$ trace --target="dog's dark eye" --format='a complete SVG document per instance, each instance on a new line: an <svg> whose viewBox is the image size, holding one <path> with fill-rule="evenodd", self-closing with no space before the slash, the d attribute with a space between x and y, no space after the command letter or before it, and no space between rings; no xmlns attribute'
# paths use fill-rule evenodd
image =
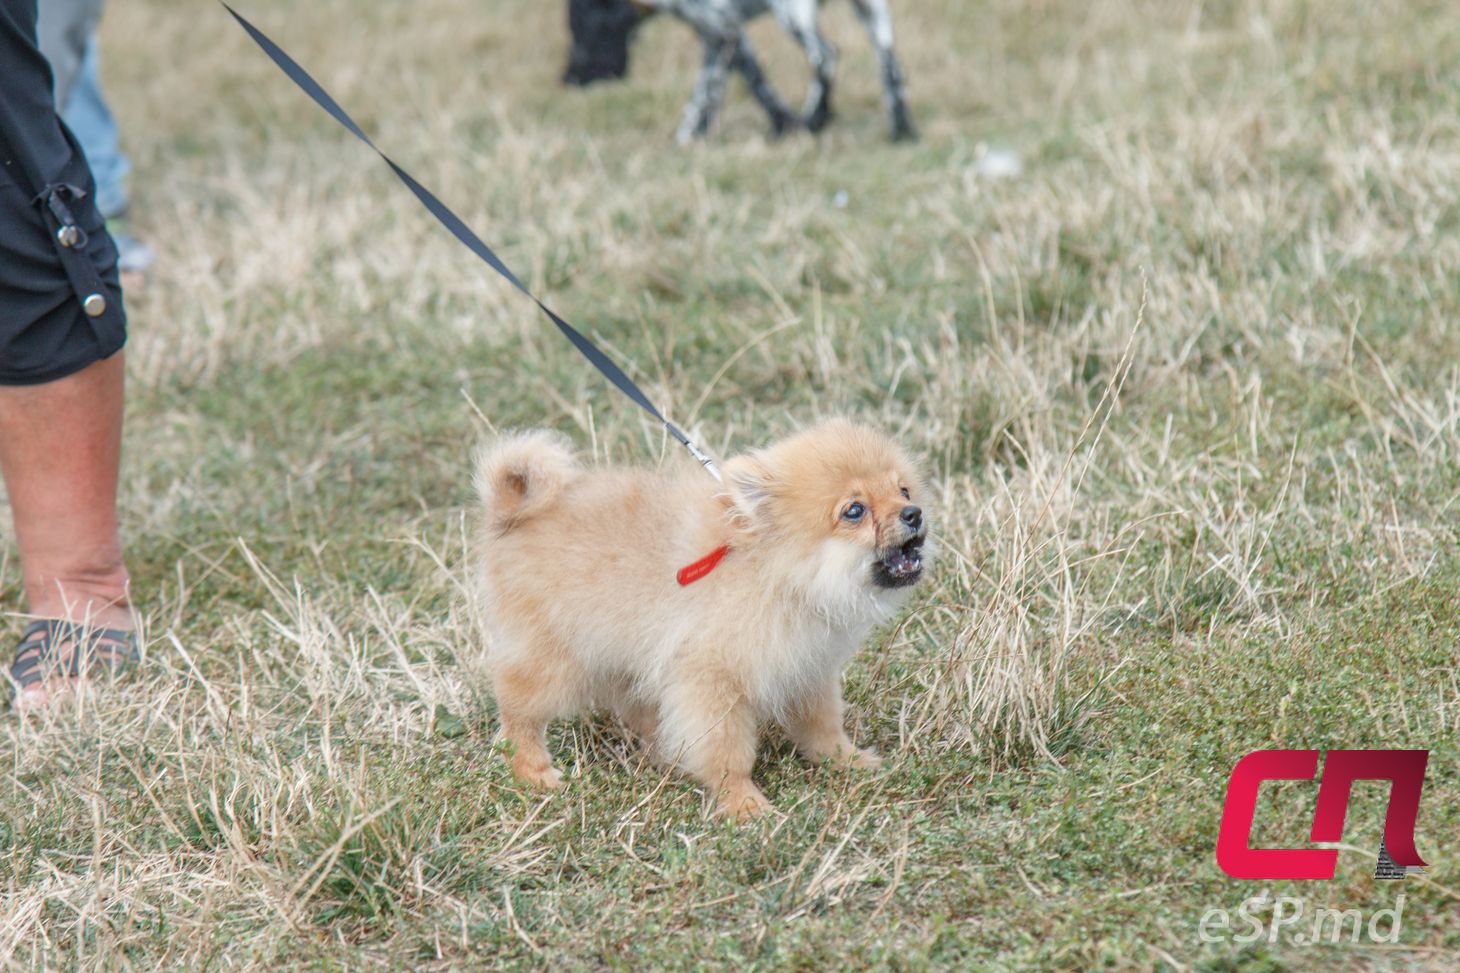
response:
<svg viewBox="0 0 1460 973"><path fill-rule="evenodd" d="M910 499L910 492L906 487L902 487L900 491L904 499Z"/></svg>
<svg viewBox="0 0 1460 973"><path fill-rule="evenodd" d="M852 522L859 522L864 516L866 511L864 506L859 502L853 502L846 507L842 514L843 519Z"/></svg>

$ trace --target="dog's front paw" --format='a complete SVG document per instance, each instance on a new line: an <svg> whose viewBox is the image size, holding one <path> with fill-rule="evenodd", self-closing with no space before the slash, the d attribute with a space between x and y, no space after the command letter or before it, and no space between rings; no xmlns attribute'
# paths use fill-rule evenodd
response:
<svg viewBox="0 0 1460 973"><path fill-rule="evenodd" d="M859 749L847 760L846 765L850 768L858 770L877 770L883 765L883 758L872 748Z"/></svg>
<svg viewBox="0 0 1460 973"><path fill-rule="evenodd" d="M875 770L881 767L883 760L875 749L856 749L848 739L838 746L802 751L809 760L831 770Z"/></svg>
<svg viewBox="0 0 1460 973"><path fill-rule="evenodd" d="M519 782L537 789L550 791L560 789L564 786L562 772L547 762L514 761L512 767L513 774Z"/></svg>
<svg viewBox="0 0 1460 973"><path fill-rule="evenodd" d="M721 795L715 813L717 819L743 823L766 815L771 809L771 804L759 789L751 785L750 787L726 792Z"/></svg>
<svg viewBox="0 0 1460 973"><path fill-rule="evenodd" d="M549 766L548 770L530 782L534 787L545 790L558 790L564 786L564 779L562 771L557 768Z"/></svg>

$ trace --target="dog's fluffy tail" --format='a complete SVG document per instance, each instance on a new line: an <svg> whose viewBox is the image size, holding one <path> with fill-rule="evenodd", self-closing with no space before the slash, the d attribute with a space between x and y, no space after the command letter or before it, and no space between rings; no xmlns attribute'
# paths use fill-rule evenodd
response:
<svg viewBox="0 0 1460 973"><path fill-rule="evenodd" d="M567 484L579 475L580 470L566 441L555 433L538 430L508 435L482 448L476 456L475 486L481 502L485 523L497 532L504 532L518 526L549 506Z"/></svg>

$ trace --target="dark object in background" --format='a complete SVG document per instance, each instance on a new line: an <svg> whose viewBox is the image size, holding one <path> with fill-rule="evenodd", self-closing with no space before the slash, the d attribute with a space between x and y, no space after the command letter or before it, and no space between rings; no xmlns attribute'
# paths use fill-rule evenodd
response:
<svg viewBox="0 0 1460 973"><path fill-rule="evenodd" d="M695 28L703 45L703 66L675 138L683 144L706 135L723 101L727 73L737 71L770 118L772 137L799 126L817 133L832 119L831 90L838 51L820 33L816 21L820 0L569 0L569 22L572 44L563 82L582 86L598 80L623 78L627 73L629 44L638 25L656 10L669 10ZM747 21L769 10L805 52L813 74L801 116L787 109L763 74L742 28ZM893 28L887 0L852 0L853 7L878 53L885 103L891 119L891 137L895 142L917 138L905 97L903 75L893 49Z"/></svg>
<svg viewBox="0 0 1460 973"><path fill-rule="evenodd" d="M563 76L563 83L584 87L596 81L620 79L626 75L628 67L628 49L632 34L648 13L627 0L569 0L568 18L572 42L568 64Z"/></svg>

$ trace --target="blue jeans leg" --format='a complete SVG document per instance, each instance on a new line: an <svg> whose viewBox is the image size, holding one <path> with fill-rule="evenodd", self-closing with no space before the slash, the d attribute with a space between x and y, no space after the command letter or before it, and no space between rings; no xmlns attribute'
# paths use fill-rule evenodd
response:
<svg viewBox="0 0 1460 973"><path fill-rule="evenodd" d="M62 117L80 142L95 177L98 209L105 218L114 219L122 215L128 207L126 178L131 169L130 162L121 151L117 125L101 89L99 43L94 32L87 42L77 76L62 110Z"/></svg>

